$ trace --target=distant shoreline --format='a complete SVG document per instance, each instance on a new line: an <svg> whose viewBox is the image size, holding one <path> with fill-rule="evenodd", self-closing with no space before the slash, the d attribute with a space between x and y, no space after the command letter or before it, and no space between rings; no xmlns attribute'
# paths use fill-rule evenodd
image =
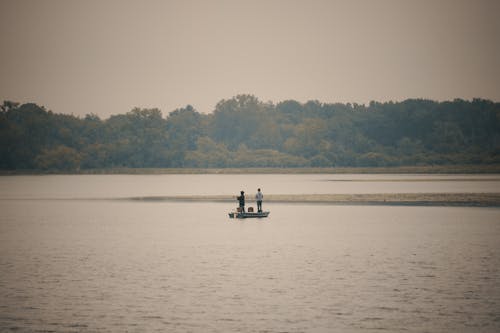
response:
<svg viewBox="0 0 500 333"><path fill-rule="evenodd" d="M431 206L454 207L491 207L500 208L500 192L495 192L491 193L373 193L351 194L266 194L264 204L296 204L345 205L372 205L395 206ZM128 201L156 203L166 202L193 203L224 203L237 205L236 197L233 195L225 194L223 195L181 195L159 196L113 197L52 197L38 198L34 197L24 198L6 198L0 199L0 201L117 201L125 202ZM256 206L255 201L250 198L246 203L247 207Z"/></svg>
<svg viewBox="0 0 500 333"><path fill-rule="evenodd" d="M151 175L174 174L500 174L500 164L492 164L490 165L451 165L417 166L381 167L343 167L321 168L120 168L98 169L91 169L71 171L43 170L0 170L0 176L17 175L113 175L117 174L128 175Z"/></svg>
<svg viewBox="0 0 500 333"><path fill-rule="evenodd" d="M477 207L500 207L500 193L384 193L380 194L270 194L266 195L265 203L286 203L309 204L353 205L387 205L426 206L454 206ZM124 198L121 200L128 200L154 202L154 201L175 202L232 202L236 203L234 196L228 195L193 195L189 196L155 196ZM250 201L246 204L249 206L255 205L254 201Z"/></svg>

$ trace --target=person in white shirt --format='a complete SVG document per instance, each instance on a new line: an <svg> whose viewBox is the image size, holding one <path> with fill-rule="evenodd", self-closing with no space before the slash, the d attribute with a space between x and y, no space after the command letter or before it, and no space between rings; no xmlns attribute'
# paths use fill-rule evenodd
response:
<svg viewBox="0 0 500 333"><path fill-rule="evenodd" d="M262 212L262 205L263 195L260 188L259 188L255 196L257 203L258 212Z"/></svg>

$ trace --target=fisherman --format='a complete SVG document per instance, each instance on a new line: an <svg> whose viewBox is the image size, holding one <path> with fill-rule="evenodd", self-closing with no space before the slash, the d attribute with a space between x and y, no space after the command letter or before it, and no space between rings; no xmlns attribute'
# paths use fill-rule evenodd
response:
<svg viewBox="0 0 500 333"><path fill-rule="evenodd" d="M263 193L262 193L260 188L258 188L258 190L255 196L256 202L257 200L257 204L258 212L261 213L262 211L262 207Z"/></svg>
<svg viewBox="0 0 500 333"><path fill-rule="evenodd" d="M237 199L239 202L239 207L242 213L246 212L245 211L245 200L244 191L240 191L241 195L237 197Z"/></svg>

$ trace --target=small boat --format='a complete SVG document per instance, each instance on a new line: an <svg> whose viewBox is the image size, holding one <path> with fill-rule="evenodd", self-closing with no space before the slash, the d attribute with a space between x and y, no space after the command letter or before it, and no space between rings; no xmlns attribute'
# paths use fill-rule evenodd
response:
<svg viewBox="0 0 500 333"><path fill-rule="evenodd" d="M263 218L267 217L270 213L269 211L266 211L262 212L230 212L229 215L230 218Z"/></svg>

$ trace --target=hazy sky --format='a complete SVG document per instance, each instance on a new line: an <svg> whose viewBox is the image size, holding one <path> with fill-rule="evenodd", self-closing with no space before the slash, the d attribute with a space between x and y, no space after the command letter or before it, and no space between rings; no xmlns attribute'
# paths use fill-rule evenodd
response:
<svg viewBox="0 0 500 333"><path fill-rule="evenodd" d="M303 102L314 99L324 102L349 102L366 103L371 100L384 101L419 97L440 100L479 97L500 101L500 1L421 0L367 1L255 1L86 1L0 0L0 102L6 99L22 102L35 102L56 112L83 115L93 112L105 118L112 114L124 113L135 107L158 107L166 113L190 103L200 112L212 112L217 102L241 93L255 94L260 100L278 102L288 98Z"/></svg>

